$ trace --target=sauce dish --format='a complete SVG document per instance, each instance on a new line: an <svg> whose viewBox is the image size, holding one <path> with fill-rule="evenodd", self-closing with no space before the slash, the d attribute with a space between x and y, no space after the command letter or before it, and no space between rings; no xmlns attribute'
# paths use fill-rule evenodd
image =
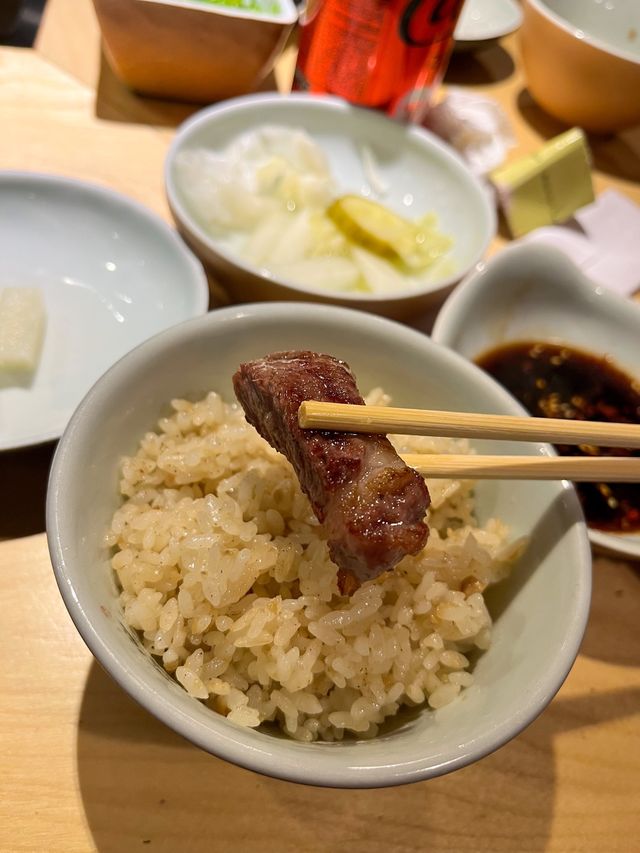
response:
<svg viewBox="0 0 640 853"><path fill-rule="evenodd" d="M640 351L637 344L640 334L640 307L592 282L563 254L554 248L536 244L521 244L508 248L472 273L448 299L437 318L433 331L433 339L473 361L485 352L501 345L519 341L545 341L566 344L590 353L608 356L631 377L640 377ZM589 537L596 546L640 559L640 533L617 534L589 528Z"/></svg>

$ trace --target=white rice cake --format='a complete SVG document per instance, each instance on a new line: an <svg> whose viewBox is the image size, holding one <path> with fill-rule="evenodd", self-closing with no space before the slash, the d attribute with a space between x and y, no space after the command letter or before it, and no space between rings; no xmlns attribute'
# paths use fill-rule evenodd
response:
<svg viewBox="0 0 640 853"><path fill-rule="evenodd" d="M10 287L0 290L0 387L15 384L22 384L29 381L36 369L41 353L45 327L45 310L41 292L38 288L18 287Z"/></svg>

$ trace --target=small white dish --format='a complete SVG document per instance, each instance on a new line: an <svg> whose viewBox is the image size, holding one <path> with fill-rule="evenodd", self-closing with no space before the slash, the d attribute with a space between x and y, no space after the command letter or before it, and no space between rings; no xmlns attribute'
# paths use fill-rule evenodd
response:
<svg viewBox="0 0 640 853"><path fill-rule="evenodd" d="M208 287L204 270L172 229L144 207L108 189L61 177L18 172L1 172L0 177L0 287L21 286L41 288L46 310L46 333L39 363L30 386L0 388L0 451L38 444L59 437L75 407L99 376L119 358L148 337L173 324L205 312L208 305Z"/></svg>
<svg viewBox="0 0 640 853"><path fill-rule="evenodd" d="M212 268L234 302L292 299L338 304L398 318L410 317L432 305L457 283L483 256L497 228L494 207L486 191L453 149L424 129L395 122L380 113L355 107L338 98L303 94L288 95L260 94L230 100L200 111L179 128L166 158L165 183L169 204L181 233L202 261ZM222 239L212 236L192 211L181 184L176 162L182 151L202 148L221 151L244 133L269 125L305 130L326 154L339 195L350 193L369 196L409 219L434 211L440 231L454 240L450 256L454 268L420 285L408 285L389 294L335 292L263 274L260 269L229 250ZM370 158L376 165L368 168Z"/></svg>
<svg viewBox="0 0 640 853"><path fill-rule="evenodd" d="M275 734L267 728L252 729L236 725L192 697L152 659L125 624L103 535L119 502L118 462L164 414L172 397L199 398L212 389L233 400L232 376L240 363L276 350L307 348L348 360L363 392L380 385L391 392L396 404L519 414L519 405L496 383L465 359L405 326L358 311L304 303L267 303L220 309L163 332L128 354L102 376L77 409L55 453L47 499L47 534L53 566L64 601L82 637L103 666L130 695L169 726L204 749L224 759L271 776L308 784L358 788L401 784L441 775L480 759L514 737L534 719L551 700L569 672L581 642L589 610L592 559L576 492L565 482L482 482L475 490L480 521L496 516L505 520L514 539L526 534L531 542L509 578L488 592L488 606L495 618L492 644L474 666L474 683L459 700L435 712L423 707L374 739L303 743ZM534 456L551 452L547 446L529 443L523 452ZM514 442L499 442L497 453L516 453ZM477 442L480 453L489 443Z"/></svg>
<svg viewBox="0 0 640 853"><path fill-rule="evenodd" d="M436 319L432 335L434 340L458 352L471 361L492 348L515 341L534 340L564 343L592 353L610 355L617 365L631 375L640 377L640 306L597 285L588 278L562 253L554 248L539 244L520 244L508 248L472 273L447 300ZM593 544L607 550L640 559L640 534L615 534L589 528L589 536Z"/></svg>
<svg viewBox="0 0 640 853"><path fill-rule="evenodd" d="M461 52L485 48L501 38L517 30L521 25L523 16L519 4L513 0L466 0L454 33L455 42L454 49Z"/></svg>

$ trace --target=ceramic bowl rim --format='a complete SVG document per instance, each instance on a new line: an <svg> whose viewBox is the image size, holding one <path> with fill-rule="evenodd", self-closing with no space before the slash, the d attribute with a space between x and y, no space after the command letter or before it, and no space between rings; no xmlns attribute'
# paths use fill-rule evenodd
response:
<svg viewBox="0 0 640 853"><path fill-rule="evenodd" d="M549 21L578 41L586 44L593 48L639 67L640 65L640 56L634 54L616 46L596 35L571 23L557 12L549 7L544 0L524 0L535 10Z"/></svg>
<svg viewBox="0 0 640 853"><path fill-rule="evenodd" d="M281 7L281 14L262 13L249 10L245 10L240 7L225 6L214 2L207 3L202 0L141 0L143 2L155 5L172 6L177 9L182 8L204 13L258 22L288 26L295 24L298 19L298 13L293 0L277 0Z"/></svg>

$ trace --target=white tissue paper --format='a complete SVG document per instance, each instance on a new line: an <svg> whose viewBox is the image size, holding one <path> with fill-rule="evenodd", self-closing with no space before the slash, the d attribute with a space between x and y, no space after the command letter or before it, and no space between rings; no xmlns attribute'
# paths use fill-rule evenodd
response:
<svg viewBox="0 0 640 853"><path fill-rule="evenodd" d="M425 125L430 130L448 142L459 152L470 168L477 176L483 177L503 163L508 150L516 144L509 120L497 102L489 98L457 89L450 88L443 100L430 109Z"/></svg>
<svg viewBox="0 0 640 853"><path fill-rule="evenodd" d="M627 297L640 290L640 207L616 190L606 190L591 204L579 209L567 223L537 229L522 237L520 242L536 242L554 246L565 253L586 275L599 285Z"/></svg>

